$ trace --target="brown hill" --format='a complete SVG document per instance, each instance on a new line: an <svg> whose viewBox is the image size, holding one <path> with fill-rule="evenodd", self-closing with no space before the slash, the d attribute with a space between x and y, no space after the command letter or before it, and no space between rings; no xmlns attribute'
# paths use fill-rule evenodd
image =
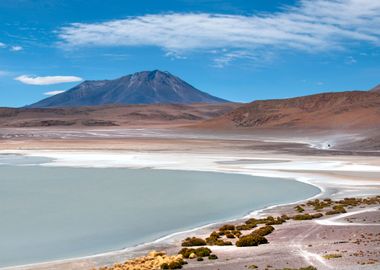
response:
<svg viewBox="0 0 380 270"><path fill-rule="evenodd" d="M203 122L199 127L208 128L220 128L224 129L234 127L247 129L251 128L260 129L270 128L281 129L289 129L293 128L308 129L344 129L373 128L380 127L380 92L374 91L352 91L348 92L325 93L307 96L285 99L256 101L242 106L217 118Z"/></svg>
<svg viewBox="0 0 380 270"><path fill-rule="evenodd" d="M199 121L203 121L212 118L217 117L240 106L240 104L234 103L202 104L183 105L167 104L141 105L98 106L88 107L66 108L0 108L0 127L68 127L76 127L113 126L174 126L178 126L192 124Z"/></svg>

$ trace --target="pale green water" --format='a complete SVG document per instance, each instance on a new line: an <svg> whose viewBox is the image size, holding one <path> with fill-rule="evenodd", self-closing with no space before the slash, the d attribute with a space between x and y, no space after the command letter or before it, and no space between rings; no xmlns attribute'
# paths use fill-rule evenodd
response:
<svg viewBox="0 0 380 270"><path fill-rule="evenodd" d="M308 198L320 192L317 188L296 181L231 174L141 169L116 169L72 168L29 166L18 166L2 165L0 171L0 267L89 255L122 248L153 240L168 234L217 221L238 217L252 211L271 205L290 202Z"/></svg>

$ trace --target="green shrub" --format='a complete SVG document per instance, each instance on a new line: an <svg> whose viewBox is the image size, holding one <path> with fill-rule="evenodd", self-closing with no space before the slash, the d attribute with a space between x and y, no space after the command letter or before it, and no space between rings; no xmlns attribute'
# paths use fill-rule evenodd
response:
<svg viewBox="0 0 380 270"><path fill-rule="evenodd" d="M186 247L193 246L203 246L207 245L206 241L200 238L194 237L191 238L189 237L187 238L182 242L182 246Z"/></svg>
<svg viewBox="0 0 380 270"><path fill-rule="evenodd" d="M268 240L264 237L260 235L255 233L251 233L251 234L243 236L236 242L236 246L241 247L253 246L257 246L261 244L265 244L268 243Z"/></svg>
<svg viewBox="0 0 380 270"><path fill-rule="evenodd" d="M189 258L190 254L194 253L195 250L191 248L183 248L177 253L180 254L185 258Z"/></svg>
<svg viewBox="0 0 380 270"><path fill-rule="evenodd" d="M228 231L235 230L235 226L234 225L226 224L219 228L219 231Z"/></svg>
<svg viewBox="0 0 380 270"><path fill-rule="evenodd" d="M303 208L299 205L298 205L295 207L294 208L297 212L301 213L305 211L304 208Z"/></svg>
<svg viewBox="0 0 380 270"><path fill-rule="evenodd" d="M182 269L182 265L184 264L183 261L173 261L168 264L169 268L167 269Z"/></svg>
<svg viewBox="0 0 380 270"><path fill-rule="evenodd" d="M197 260L198 261L202 261L205 260L201 257L198 257Z"/></svg>
<svg viewBox="0 0 380 270"><path fill-rule="evenodd" d="M309 214L308 213L306 214L301 214L293 216L293 219L296 220L310 220L314 218Z"/></svg>
<svg viewBox="0 0 380 270"><path fill-rule="evenodd" d="M274 227L270 225L266 225L266 226L258 228L258 229L253 232L253 234L257 234L261 236L265 236L273 232L274 231Z"/></svg>
<svg viewBox="0 0 380 270"><path fill-rule="evenodd" d="M198 256L196 257L206 257L210 255L212 251L208 248L206 247L203 247L195 249L194 253Z"/></svg>
<svg viewBox="0 0 380 270"><path fill-rule="evenodd" d="M159 267L162 269L182 269L182 265L186 264L188 263L183 260L179 260L177 261L173 261L169 263L164 263Z"/></svg>
<svg viewBox="0 0 380 270"><path fill-rule="evenodd" d="M236 230L250 230L257 226L256 224L252 223L248 224L245 224L236 226Z"/></svg>
<svg viewBox="0 0 380 270"><path fill-rule="evenodd" d="M210 255L212 251L208 248L206 247L203 247L199 248L195 248L197 249L191 248L183 248L177 253L180 254L185 258L189 258L189 256L193 253L198 257L206 257Z"/></svg>

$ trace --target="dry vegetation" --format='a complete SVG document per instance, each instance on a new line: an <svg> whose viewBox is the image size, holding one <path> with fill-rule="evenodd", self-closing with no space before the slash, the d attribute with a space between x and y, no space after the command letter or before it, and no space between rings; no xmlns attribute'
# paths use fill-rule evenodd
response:
<svg viewBox="0 0 380 270"><path fill-rule="evenodd" d="M111 267L100 268L99 270L109 270L166 269L180 269L184 264L188 263L182 259L202 261L206 258L210 260L214 260L218 258L208 246L234 245L238 247L243 247L256 246L269 243L266 236L275 231L275 227L291 220L298 222L320 218L325 215L333 215L346 212L346 209L368 205L375 205L380 204L380 196L375 197L361 198L346 198L342 200L335 200L327 199L321 200L317 199L308 201L293 208L293 212L276 217L270 216L263 218L251 218L240 224L224 224L204 239L196 237L188 237L181 242L183 247L178 253L178 255L168 256L163 253L154 252L145 257L142 257L127 261L123 264L117 264ZM359 240L346 239L356 245L365 244L369 241L380 241L380 233L376 235L361 235ZM327 253L322 256L325 260L338 259L343 257L344 252ZM364 261L358 261L357 264L373 264L379 261L375 259ZM282 270L317 270L312 266L297 269L289 268L285 268ZM359 252L348 256L361 257L365 255ZM255 265L247 266L250 269L256 269Z"/></svg>

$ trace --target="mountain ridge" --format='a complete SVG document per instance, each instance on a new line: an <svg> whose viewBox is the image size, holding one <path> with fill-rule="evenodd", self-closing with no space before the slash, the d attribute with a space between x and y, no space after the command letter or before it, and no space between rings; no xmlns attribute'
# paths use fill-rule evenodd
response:
<svg viewBox="0 0 380 270"><path fill-rule="evenodd" d="M346 91L344 92L330 92L292 98L283 99L261 100L253 101L214 119L210 119L198 125L204 128L227 129L233 128L250 129L287 129L291 128L342 129L375 128L380 126L380 92L374 91Z"/></svg>
<svg viewBox="0 0 380 270"><path fill-rule="evenodd" d="M207 93L197 89L188 83L166 71L155 70L153 71L142 71L131 74L112 80L87 80L72 88L62 93L44 99L25 107L34 108L67 107L94 106L115 104L120 105L143 104L180 104L203 103L224 103L229 101L211 95Z"/></svg>

